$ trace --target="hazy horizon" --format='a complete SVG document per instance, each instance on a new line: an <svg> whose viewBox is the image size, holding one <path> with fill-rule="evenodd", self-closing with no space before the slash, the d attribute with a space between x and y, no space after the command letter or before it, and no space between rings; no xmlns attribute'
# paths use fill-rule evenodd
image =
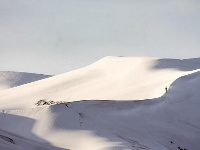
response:
<svg viewBox="0 0 200 150"><path fill-rule="evenodd" d="M165 1L155 0L151 1L135 0L114 0L106 1L88 0L84 1L78 0L71 1L67 0L60 0L56 1L50 0L28 0L30 1L23 0L19 1L15 0L0 0L0 71L13 71L28 72L52 75L62 73L86 66L106 56L143 56L167 58L177 58L179 59L200 57L200 22L199 18L200 8L200 1L196 0L173 0Z"/></svg>

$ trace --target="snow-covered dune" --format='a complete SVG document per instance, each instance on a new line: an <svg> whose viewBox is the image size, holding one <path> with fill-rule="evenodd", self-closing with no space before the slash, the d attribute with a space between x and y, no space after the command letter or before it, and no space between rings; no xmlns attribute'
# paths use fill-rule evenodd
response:
<svg viewBox="0 0 200 150"><path fill-rule="evenodd" d="M137 150L176 150L180 149L195 150L200 150L200 135L199 137L200 129L200 108L199 92L200 86L200 72L197 72L181 77L172 83L167 93L161 97L142 101L88 101L70 102L66 104L62 104L50 106L42 106L35 108L30 108L18 110L5 110L0 113L0 119L5 121L0 123L0 129L11 132L17 135L22 136L27 139L31 139L38 143L44 143L48 142L57 147L76 150L111 150L115 149L122 150L126 149Z"/></svg>
<svg viewBox="0 0 200 150"><path fill-rule="evenodd" d="M81 150L112 150L116 149L121 150L127 149L136 150L200 150L200 116L200 108L199 92L200 86L200 63L199 59L189 59L185 60L169 59L163 59L139 57L107 57L87 67L59 75L2 91L0 93L0 149L8 150L19 149L35 150L37 149L60 150L64 149ZM53 105L36 106L35 103L41 99L58 101L63 100L68 103ZM168 86L168 92L165 91L165 86Z"/></svg>
<svg viewBox="0 0 200 150"><path fill-rule="evenodd" d="M17 135L12 133L10 133L6 131L0 130L0 149L3 150L64 150L63 148L59 148L43 142L43 143L35 141L31 139L25 138L22 136Z"/></svg>
<svg viewBox="0 0 200 150"><path fill-rule="evenodd" d="M14 87L18 86L32 82L46 78L51 77L48 75L39 74L29 73L20 72L4 71L0 71L0 91L8 89Z"/></svg>
<svg viewBox="0 0 200 150"><path fill-rule="evenodd" d="M73 71L28 84L10 89L0 92L0 108L15 109L28 107L32 107L38 101L42 99L48 100L61 101L67 101L69 102L81 100L140 100L153 98L162 96L166 92L165 87L170 85L174 80L181 76L191 73L196 70L200 68L200 64L196 61L183 60L169 59L162 59L143 57L106 57L91 65L84 68Z"/></svg>

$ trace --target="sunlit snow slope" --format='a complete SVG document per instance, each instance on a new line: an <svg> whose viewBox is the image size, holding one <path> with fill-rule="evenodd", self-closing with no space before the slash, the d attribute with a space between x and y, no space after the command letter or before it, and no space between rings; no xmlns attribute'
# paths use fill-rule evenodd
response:
<svg viewBox="0 0 200 150"><path fill-rule="evenodd" d="M170 85L174 80L183 75L186 75L199 68L200 63L187 60L163 59L150 58L142 57L106 57L87 67L66 73L25 85L0 92L0 99L1 107L17 108L21 108L29 106L31 107L38 101L42 99L48 100L61 101L90 100L140 100L152 98L159 97L165 93L165 87Z"/></svg>

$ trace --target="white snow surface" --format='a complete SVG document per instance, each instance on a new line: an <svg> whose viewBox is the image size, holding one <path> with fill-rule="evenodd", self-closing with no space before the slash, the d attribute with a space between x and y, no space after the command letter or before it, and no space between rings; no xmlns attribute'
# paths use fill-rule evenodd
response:
<svg viewBox="0 0 200 150"><path fill-rule="evenodd" d="M50 75L37 74L31 73L20 72L6 71L0 71L0 91L4 90L18 86L32 82L46 78L50 77Z"/></svg>
<svg viewBox="0 0 200 150"><path fill-rule="evenodd" d="M107 57L87 67L31 83L5 90L0 92L0 149L11 150L25 149L36 150L40 149L57 150L71 149L75 150L174 150L180 148L190 150L200 150L200 108L200 95L199 91L200 87L200 62L198 58L194 59L181 60L175 59L163 59L140 57ZM38 106L33 105L40 99L52 100L56 101L63 100L67 102L65 104ZM9 142L5 137L12 139L14 143ZM165 91L165 86L169 87L167 93Z"/></svg>

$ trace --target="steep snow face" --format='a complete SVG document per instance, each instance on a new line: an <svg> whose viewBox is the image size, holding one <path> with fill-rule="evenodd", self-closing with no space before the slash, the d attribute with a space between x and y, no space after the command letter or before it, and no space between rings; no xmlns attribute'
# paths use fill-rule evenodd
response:
<svg viewBox="0 0 200 150"><path fill-rule="evenodd" d="M142 101L87 101L71 102L64 104L49 106L45 106L34 108L29 108L21 110L5 110L0 112L0 119L5 121L1 122L0 127L2 129L24 137L27 139L33 139L36 143L50 143L55 146L67 149L84 150L111 150L115 149L124 150L124 149L137 150L141 149L146 150L175 150L179 148L190 150L200 150L200 129L200 108L199 92L200 86L200 71L184 76L177 79L169 88L168 92L161 97Z"/></svg>
<svg viewBox="0 0 200 150"><path fill-rule="evenodd" d="M31 73L16 72L6 71L0 71L0 91L8 89L14 87L18 86L32 82L46 78L51 77L48 75L37 74Z"/></svg>
<svg viewBox="0 0 200 150"><path fill-rule="evenodd" d="M42 99L58 101L67 101L69 102L83 100L138 100L149 99L162 96L165 92L165 86L169 87L171 83L179 77L193 72L200 68L200 63L195 62L186 60L166 59L162 59L143 57L106 57L93 64L84 68L73 71L59 75L46 79L14 88L6 90L0 93L0 108L12 109L16 109L26 107L33 107L36 102Z"/></svg>

